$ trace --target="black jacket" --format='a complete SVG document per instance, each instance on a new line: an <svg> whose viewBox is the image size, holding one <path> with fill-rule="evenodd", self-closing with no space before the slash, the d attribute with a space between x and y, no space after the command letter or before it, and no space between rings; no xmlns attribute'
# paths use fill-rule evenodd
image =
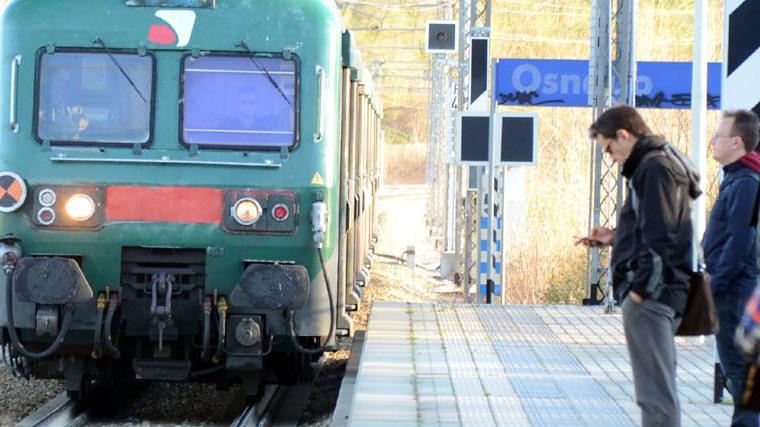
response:
<svg viewBox="0 0 760 427"><path fill-rule="evenodd" d="M653 299L668 305L681 314L685 305L691 268L692 241L691 200L700 194L698 176L685 156L658 136L642 136L635 145L631 154L624 164L622 173L627 180L628 193L617 226L611 261L615 294L621 301L631 289L646 299Z"/></svg>

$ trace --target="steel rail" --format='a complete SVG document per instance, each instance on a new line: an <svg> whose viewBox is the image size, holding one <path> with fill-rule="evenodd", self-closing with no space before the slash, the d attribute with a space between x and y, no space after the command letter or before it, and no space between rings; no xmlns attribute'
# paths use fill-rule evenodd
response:
<svg viewBox="0 0 760 427"><path fill-rule="evenodd" d="M275 414L284 400L283 398L287 396L289 387L281 385L272 385L266 387L262 396L258 401L251 403L245 407L240 416L233 421L230 427L267 427L271 425Z"/></svg>
<svg viewBox="0 0 760 427"><path fill-rule="evenodd" d="M14 427L79 427L86 423L89 417L87 407L76 399L68 397L67 393L63 392L58 395L46 403L36 411L20 421Z"/></svg>

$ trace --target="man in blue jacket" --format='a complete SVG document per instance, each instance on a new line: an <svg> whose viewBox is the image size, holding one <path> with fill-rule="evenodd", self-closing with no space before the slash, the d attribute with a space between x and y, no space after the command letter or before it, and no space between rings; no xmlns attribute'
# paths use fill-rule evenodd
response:
<svg viewBox="0 0 760 427"><path fill-rule="evenodd" d="M725 112L710 142L712 149L712 157L723 166L724 178L720 186L718 198L713 207L703 242L704 256L708 271L711 275L715 303L719 316L720 330L716 337L718 353L722 369L728 381L728 387L734 401L734 412L731 427L759 427L759 413L739 409L747 364L734 342L735 332L748 301L755 287L758 271L756 259L756 238L755 221L760 165L754 159L752 153L758 142L760 128L758 117L750 111Z"/></svg>

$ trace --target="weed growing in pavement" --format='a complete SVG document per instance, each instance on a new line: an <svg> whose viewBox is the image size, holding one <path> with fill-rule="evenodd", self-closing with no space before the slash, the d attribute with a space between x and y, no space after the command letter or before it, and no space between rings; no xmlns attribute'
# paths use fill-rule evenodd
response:
<svg viewBox="0 0 760 427"><path fill-rule="evenodd" d="M421 427L422 423L421 413L419 409L419 404L420 404L418 396L419 388L417 373L416 346L416 338L414 332L414 324L412 316L413 312L411 303L407 303L407 308L406 312L408 316L408 330L410 345L412 368L411 384L413 388L414 398L416 402L416 424Z"/></svg>

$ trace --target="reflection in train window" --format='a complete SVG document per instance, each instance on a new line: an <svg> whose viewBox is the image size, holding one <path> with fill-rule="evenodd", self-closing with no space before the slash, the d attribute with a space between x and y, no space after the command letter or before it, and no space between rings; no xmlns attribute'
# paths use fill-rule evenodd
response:
<svg viewBox="0 0 760 427"><path fill-rule="evenodd" d="M134 54L93 52L73 52L57 51L52 54L42 53L39 62L39 78L37 90L37 110L36 133L38 140L74 144L144 144L150 141L153 88L153 57Z"/></svg>
<svg viewBox="0 0 760 427"><path fill-rule="evenodd" d="M296 123L297 119L296 96L297 66L295 61L276 57L266 58L243 56L210 56L196 57L187 56L184 61L182 116L183 128L182 135L183 143L228 148L255 147L290 147L297 143Z"/></svg>

